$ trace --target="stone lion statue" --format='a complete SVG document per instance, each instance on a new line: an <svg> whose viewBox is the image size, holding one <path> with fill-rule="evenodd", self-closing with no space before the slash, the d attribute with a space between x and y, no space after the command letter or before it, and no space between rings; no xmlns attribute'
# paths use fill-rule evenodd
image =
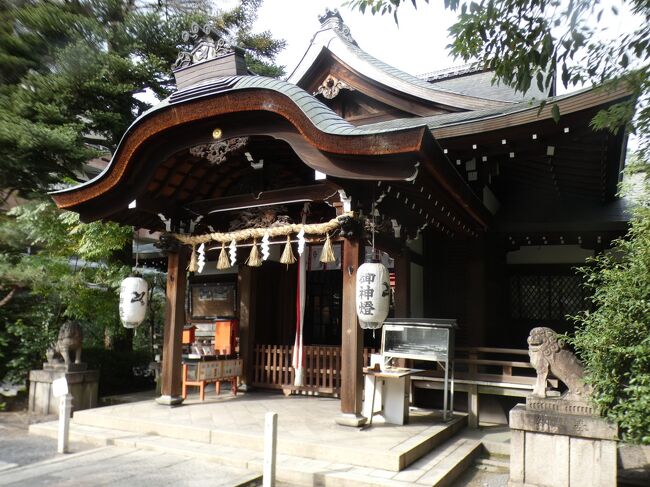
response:
<svg viewBox="0 0 650 487"><path fill-rule="evenodd" d="M533 391L533 396L546 397L547 376L551 373L566 385L568 389L563 398L577 400L584 399L591 393L590 388L583 382L584 368L582 364L573 353L565 349L558 339L557 333L548 327L536 327L531 330L528 339L530 361L537 373L537 379Z"/></svg>
<svg viewBox="0 0 650 487"><path fill-rule="evenodd" d="M63 324L59 331L57 342L47 351L46 355L48 363L52 364L64 362L67 365L72 362L72 352L75 351L75 358L74 363L77 364L81 363L81 354L83 338L83 334L82 329L79 323L72 321L68 321Z"/></svg>

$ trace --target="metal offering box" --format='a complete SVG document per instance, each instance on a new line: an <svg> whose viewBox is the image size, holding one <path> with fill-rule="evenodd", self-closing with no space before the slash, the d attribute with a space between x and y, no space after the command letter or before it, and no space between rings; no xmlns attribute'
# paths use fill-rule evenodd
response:
<svg viewBox="0 0 650 487"><path fill-rule="evenodd" d="M383 324L381 350L384 362L388 363L391 358L399 358L437 362L444 370L443 395L443 419L445 420L453 414L454 379L454 351L456 320L450 319L402 318L387 319Z"/></svg>
<svg viewBox="0 0 650 487"><path fill-rule="evenodd" d="M446 319L401 318L387 319L384 323L382 334L382 348L381 352L385 359L392 358L401 358L430 361L443 362L447 363L453 361L456 320Z"/></svg>

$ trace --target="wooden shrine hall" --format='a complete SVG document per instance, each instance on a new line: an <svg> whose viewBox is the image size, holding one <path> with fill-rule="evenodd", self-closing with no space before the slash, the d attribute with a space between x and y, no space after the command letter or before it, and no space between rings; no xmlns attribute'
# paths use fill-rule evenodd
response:
<svg viewBox="0 0 650 487"><path fill-rule="evenodd" d="M340 395L342 412L353 424L361 412L363 356L379 342L358 326L355 301L356 270L369 254L371 240L389 263L394 283L393 317L438 317L458 320L458 346L524 348L529 329L542 323L562 332L571 328L565 316L581 309L585 299L572 269L626 231L625 202L615 197L625 156L626 133L594 132L588 124L596 112L630 96L624 89L593 88L559 96L549 93L518 93L492 82L492 72L468 66L414 77L385 64L360 49L337 11L327 11L305 55L286 81L258 76L247 69L242 50L224 42L212 28L194 26L186 38L195 40L191 52L181 53L174 67L177 91L137 119L124 135L107 168L92 181L51 194L58 207L79 213L83 222L105 220L162 233L160 244L168 259L161 402L174 405L181 401L182 332L187 323L205 321L206 315L193 313L187 289L212 283L232 283L236 291L234 315L239 325L239 356L243 359L242 387L292 387L291 362L285 356L269 358L267 346L290 352L296 328L296 265L278 262L283 246L303 237L311 267L307 269L303 338L305 346L328 348L317 368L331 371L321 384L305 386ZM327 239L331 242L337 262L322 265L317 257ZM265 236L269 255L260 266L248 264ZM273 381L259 372L273 365L279 374ZM325 230L298 236L301 225ZM555 102L562 116L556 123L550 112ZM200 243L201 274L195 267ZM274 236L275 228L291 228Z"/></svg>

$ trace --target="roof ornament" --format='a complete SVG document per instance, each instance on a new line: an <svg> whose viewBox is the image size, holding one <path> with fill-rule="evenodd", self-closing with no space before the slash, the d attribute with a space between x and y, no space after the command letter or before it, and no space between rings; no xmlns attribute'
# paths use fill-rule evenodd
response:
<svg viewBox="0 0 650 487"><path fill-rule="evenodd" d="M190 52L180 51L178 56L173 66L174 70L209 60L230 53L234 51L233 47L209 24L202 26L193 22L189 30L182 33L182 40L186 43L193 41L194 46Z"/></svg>
<svg viewBox="0 0 650 487"><path fill-rule="evenodd" d="M322 94L324 98L328 99L332 99L336 97L339 93L341 89L345 89L353 91L355 90L346 83L331 75L328 75L321 85L317 89L313 94L314 96Z"/></svg>
<svg viewBox="0 0 650 487"><path fill-rule="evenodd" d="M189 149L190 154L194 156L206 159L213 165L219 165L226 161L228 155L237 152L248 144L249 138L247 137L234 137L225 140L209 144L194 146Z"/></svg>
<svg viewBox="0 0 650 487"><path fill-rule="evenodd" d="M319 20L322 28L330 28L335 31L346 40L358 47L357 42L353 38L349 28L343 21L342 17L337 9L332 9L326 8L324 14L319 16Z"/></svg>

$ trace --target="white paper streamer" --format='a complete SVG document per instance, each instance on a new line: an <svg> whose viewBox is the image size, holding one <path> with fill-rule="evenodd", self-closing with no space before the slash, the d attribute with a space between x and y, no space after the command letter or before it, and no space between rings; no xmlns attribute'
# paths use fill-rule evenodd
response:
<svg viewBox="0 0 650 487"><path fill-rule="evenodd" d="M269 237L268 233L265 233L261 241L262 242L261 247L262 257L263 261L266 261L270 255L269 241Z"/></svg>
<svg viewBox="0 0 650 487"><path fill-rule="evenodd" d="M299 255L302 255L304 251L305 245L305 241L304 234L305 236L304 228L301 228L300 232L297 234L298 238L298 251Z"/></svg>
<svg viewBox="0 0 650 487"><path fill-rule="evenodd" d="M237 245L235 240L233 239L230 244L229 247L229 255L231 266L234 266L236 262L237 250Z"/></svg>
<svg viewBox="0 0 650 487"><path fill-rule="evenodd" d="M205 250L203 242L199 247L198 250L197 265L197 269L199 274L203 272L202 271L205 265Z"/></svg>

